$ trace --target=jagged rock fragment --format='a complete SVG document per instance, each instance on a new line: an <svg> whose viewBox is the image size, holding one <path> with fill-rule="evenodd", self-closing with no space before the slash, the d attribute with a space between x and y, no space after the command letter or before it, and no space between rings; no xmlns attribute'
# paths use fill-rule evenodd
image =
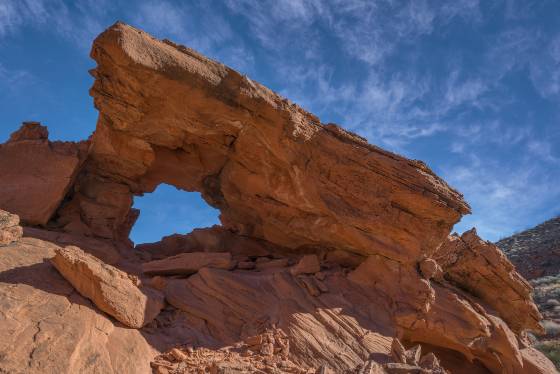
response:
<svg viewBox="0 0 560 374"><path fill-rule="evenodd" d="M159 292L148 287L138 287L137 281L122 271L110 265L105 264L95 257L88 254L77 247L70 246L55 249L55 255L50 261L60 273L80 294L89 299L100 309L129 327L140 328L154 319L163 307L163 295Z"/></svg>
<svg viewBox="0 0 560 374"><path fill-rule="evenodd" d="M499 315L514 331L518 332L527 329L539 332L543 330L539 323L542 318L531 297L532 288L528 282L522 278L500 249L493 244L483 240L477 235L476 230L472 229L461 236L452 235L438 250L434 257L442 267L446 277L462 288L468 290L495 309Z"/></svg>

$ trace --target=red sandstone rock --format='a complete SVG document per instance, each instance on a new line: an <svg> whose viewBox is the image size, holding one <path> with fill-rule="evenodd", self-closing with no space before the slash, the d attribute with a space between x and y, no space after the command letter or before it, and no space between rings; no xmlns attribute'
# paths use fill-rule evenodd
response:
<svg viewBox="0 0 560 374"><path fill-rule="evenodd" d="M87 142L75 143L49 142L46 138L48 134L46 128L36 124L24 124L21 129L13 134L8 142L0 145L0 175L2 176L0 186L0 208L18 214L22 221L29 224L46 224L60 205L63 199L70 188L84 159L87 146Z"/></svg>
<svg viewBox="0 0 560 374"><path fill-rule="evenodd" d="M40 122L23 122L19 130L11 134L8 142L14 142L28 140L33 140L48 141L48 131L47 127L41 125Z"/></svg>
<svg viewBox="0 0 560 374"><path fill-rule="evenodd" d="M532 287L517 272L501 250L491 243L484 241L477 236L476 230L472 229L461 236L451 236L438 250L434 257L442 267L447 278L462 288L468 290L474 295L478 297L498 312L499 316L516 332L528 329L538 332L543 331L539 323L542 318L531 298Z"/></svg>
<svg viewBox="0 0 560 374"><path fill-rule="evenodd" d="M318 259L317 255L306 255L301 258L299 262L290 269L293 275L306 274L313 274L318 272L321 270L320 265L319 259Z"/></svg>
<svg viewBox="0 0 560 374"><path fill-rule="evenodd" d="M227 269L231 269L235 264L232 260L230 253L218 253L196 252L186 253L160 260L151 261L142 265L142 270L144 274L151 275L189 275L195 273L201 269L206 267L210 268Z"/></svg>
<svg viewBox="0 0 560 374"><path fill-rule="evenodd" d="M422 260L419 264L419 268L421 273L425 279L430 279L435 278L440 281L443 274L441 267L435 260L429 258Z"/></svg>
<svg viewBox="0 0 560 374"><path fill-rule="evenodd" d="M0 246L10 244L19 240L22 236L23 230L21 226L19 226L19 218L17 215L1 210L0 211Z"/></svg>
<svg viewBox="0 0 560 374"><path fill-rule="evenodd" d="M110 317L101 312L87 299L79 295L73 288L57 271L48 260L55 255L56 245L38 239L24 237L19 242L0 248L0 358L0 372L14 374L78 373L82 374L111 373L127 374L150 373L149 363L157 353L140 331L115 324Z"/></svg>
<svg viewBox="0 0 560 374"><path fill-rule="evenodd" d="M51 259L52 263L65 279L69 281L80 294L89 299L100 309L118 320L128 327L140 328L154 319L163 307L162 295L154 289L146 287L138 287L137 281L125 273L109 265L103 263L95 257L87 254L77 247L68 246L68 247L55 249L56 256Z"/></svg>
<svg viewBox="0 0 560 374"><path fill-rule="evenodd" d="M498 250L472 233L448 239L449 230L470 209L459 194L422 164L382 150L335 125L321 123L317 118L248 78L185 47L159 40L120 22L97 37L91 52L98 65L92 72L96 82L90 91L100 115L91 143L50 143L43 127L29 123L0 148L0 175L9 182L0 185L0 204L14 204L24 223L45 225L55 233L39 234L53 242L88 239L107 244L89 250L100 258L118 248L119 255L109 261L130 273L192 274L189 278L140 280L75 248L58 249L52 262L79 292L92 300L94 304L127 325L142 328L151 346L167 350L186 342L198 345L196 358L187 348L183 363L154 359L151 367L160 372L175 370L190 360L209 370L330 370L336 372L385 370L371 360L387 361L386 370L438 372L440 366L474 373L488 371L497 373L550 372L551 363L528 347L522 338L524 329L540 329L528 286ZM14 359L8 358L8 370L71 372L141 372L156 353L144 351L136 333L114 337L107 331L122 331L106 317L102 335L92 330L98 325L83 323L96 315L69 302L51 303L57 297L41 292L46 304L35 303L31 312L26 309L29 287L0 283L0 290L9 302L0 304L1 341L31 343L32 351L18 348ZM133 248L127 236L139 212L131 208L133 196L153 191L162 182L184 190L201 192L207 202L221 211L222 226L199 230ZM294 276L286 266L303 253L312 253L324 260L324 272ZM416 344L437 354L418 361L419 349L404 350L404 360L390 362L390 347L396 335L408 348ZM43 334L47 345L60 330L70 346L56 340L51 352L35 339L50 324L42 322L45 314L53 317L52 333ZM10 282L25 281L25 268L13 266L0 278ZM260 336L257 350L247 349L242 357L235 348L251 336ZM99 345L109 342L105 351L73 336L78 334L90 334ZM219 264L226 269L211 269L204 257L230 256ZM139 283L161 287L170 306L158 314L164 304L157 292ZM36 314L20 327L21 310ZM67 316L68 308L77 314L67 322L55 316ZM269 336L276 328L286 332L286 337ZM124 354L120 343L137 350ZM32 338L13 339L13 332ZM14 253L22 244L8 244ZM184 260L202 254L199 262ZM0 345L0 359L9 350ZM215 348L233 346L232 353ZM89 357L101 357L88 367ZM281 353L290 342L286 360ZM215 363L228 357L233 362ZM54 306L67 309L53 313ZM42 177L49 183L36 183Z"/></svg>
<svg viewBox="0 0 560 374"><path fill-rule="evenodd" d="M327 247L342 248L365 254L379 253L393 258L412 260L438 246L461 215L469 211L461 196L433 174L424 164L406 159L367 144L364 140L333 125L321 125L316 118L255 82L186 48L157 40L124 24L116 24L97 38L91 54L98 64L92 74L97 78L91 92L101 116L91 143L91 173L111 176L115 182L127 185L133 193L151 192L158 183L169 183L179 188L200 191L211 205L220 208L222 224L246 236L261 238L285 247L296 248L303 245L323 245ZM119 232L118 225L126 225L128 212L124 209L116 215L111 214L112 232ZM143 89L145 81L150 81L150 91ZM98 220L106 219L100 210ZM90 220L84 224L91 227L94 223ZM189 97L189 106L183 103Z"/></svg>

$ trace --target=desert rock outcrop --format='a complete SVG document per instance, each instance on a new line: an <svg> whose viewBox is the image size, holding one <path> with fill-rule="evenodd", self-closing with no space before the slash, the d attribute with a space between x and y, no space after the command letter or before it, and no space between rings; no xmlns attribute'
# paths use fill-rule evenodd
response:
<svg viewBox="0 0 560 374"><path fill-rule="evenodd" d="M448 236L453 225L471 210L462 197L422 163L383 150L334 124L322 124L319 119L249 78L186 47L158 39L119 22L102 33L93 44L91 55L97 64L91 94L99 114L96 130L87 143L49 143L46 130L37 124L25 124L0 150L0 174L12 176L9 183L0 183L0 209L12 209L28 226L24 242L51 247L40 269L53 273L51 263L70 284L54 274L65 289L54 296L42 291L45 303L34 308L37 318L18 315L33 287L10 286L25 269L9 266L9 276L0 275L0 292L17 292L7 307L1 303L0 324L19 326L19 319L41 320L54 304L75 310L78 318L58 322L62 329L77 329L74 323L98 308L133 329L123 329L118 322L100 313L108 345L106 351L86 344L84 350L56 346L54 350L73 353L56 364L62 371L105 372L143 373L150 363L157 372L187 372L188 365L215 371L268 370L273 372L368 373L398 372L507 373L550 373L550 363L525 340L526 329L540 331L540 316L531 300L531 289L499 250L470 232L460 237ZM163 182L183 190L200 192L207 203L220 210L221 225L166 237L159 242L134 246L128 237L139 211L132 208L133 197L151 192ZM2 361L9 349L6 345L0 349L0 368L13 368L20 361L39 373L41 367L54 367L48 355L28 356ZM114 362L123 354L115 333L136 349L127 359L137 361L127 369ZM89 353L102 357L98 367L89 370L82 364ZM98 335L89 323L75 332ZM0 250L0 264L17 248L17 242L8 253ZM81 315L72 300L90 305ZM49 183L35 183L40 169ZM22 342L28 342L29 330L19 330ZM48 191L41 201L33 201L46 186ZM233 361L242 369L222 365ZM22 186L16 195L12 182ZM39 162L34 155L45 155Z"/></svg>

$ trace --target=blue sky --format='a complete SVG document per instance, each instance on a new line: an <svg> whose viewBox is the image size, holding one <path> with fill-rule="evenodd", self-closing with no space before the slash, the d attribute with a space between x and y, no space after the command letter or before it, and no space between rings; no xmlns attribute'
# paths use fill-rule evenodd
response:
<svg viewBox="0 0 560 374"><path fill-rule="evenodd" d="M0 142L24 120L38 120L49 126L52 139L75 140L86 138L94 129L97 115L87 91L93 82L86 71L95 65L88 56L92 38L117 19L189 46L252 77L318 115L325 122L335 122L366 137L372 143L413 158L425 160L433 170L464 194L474 211L455 227L460 232L475 225L482 236L492 241L531 226L560 213L560 2L554 0L452 1L334 0L330 1L276 0L172 1L64 0L0 0ZM185 195L164 186L154 194L136 202L145 210L132 238L137 242L215 222L216 212L200 208L173 210L172 197L187 206L197 199L195 195ZM183 230L175 222L184 222Z"/></svg>

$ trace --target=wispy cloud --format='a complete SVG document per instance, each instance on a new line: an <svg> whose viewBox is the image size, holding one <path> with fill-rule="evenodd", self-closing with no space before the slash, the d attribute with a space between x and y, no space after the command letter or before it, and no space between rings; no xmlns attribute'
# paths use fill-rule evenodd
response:
<svg viewBox="0 0 560 374"><path fill-rule="evenodd" d="M490 160L481 160L473 154L467 156L470 160L462 165L445 168L443 176L449 183L463 192L473 209L473 215L464 217L461 223L457 225L456 230L461 232L475 226L483 237L490 240L497 240L539 222L532 222L528 217L538 220L544 220L557 213L560 208L559 200L560 196L560 185L554 182L556 176L551 176L536 163L528 161L517 165L508 165Z"/></svg>
<svg viewBox="0 0 560 374"><path fill-rule="evenodd" d="M63 0L3 0L0 4L0 38L18 31L22 27L29 27L55 33L71 41L84 50L88 50L94 37L107 26L101 23L97 18L100 13L100 9L111 9L110 4L104 0L97 2L89 0L78 0L68 5Z"/></svg>
<svg viewBox="0 0 560 374"><path fill-rule="evenodd" d="M245 73L252 71L254 58L241 39L235 37L229 22L225 17L214 10L211 3L202 2L182 3L163 1L146 0L139 3L138 7L133 13L131 18L134 25L154 34L159 37L172 39L177 42L182 43L201 52L217 59Z"/></svg>
<svg viewBox="0 0 560 374"><path fill-rule="evenodd" d="M25 89L36 83L36 79L33 74L25 70L19 69L9 69L0 63L0 86L4 92L8 92L11 94L18 94L22 93Z"/></svg>
<svg viewBox="0 0 560 374"><path fill-rule="evenodd" d="M14 29L21 23L21 18L17 8L15 2L8 1L4 1L0 3L0 37L1 37L12 31Z"/></svg>
<svg viewBox="0 0 560 374"><path fill-rule="evenodd" d="M557 99L560 98L560 34L557 34L545 47L539 55L539 58L531 61L530 68L530 76L535 87L542 97L551 99L553 98Z"/></svg>

